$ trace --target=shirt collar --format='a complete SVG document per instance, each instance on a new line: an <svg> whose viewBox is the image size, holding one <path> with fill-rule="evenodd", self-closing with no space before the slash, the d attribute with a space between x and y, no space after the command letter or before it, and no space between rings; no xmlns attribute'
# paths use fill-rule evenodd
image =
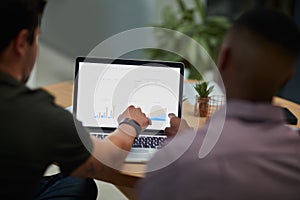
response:
<svg viewBox="0 0 300 200"><path fill-rule="evenodd" d="M24 84L22 83L19 81L18 81L11 76L7 74L0 72L0 84L4 84L14 86L20 86Z"/></svg>
<svg viewBox="0 0 300 200"><path fill-rule="evenodd" d="M248 101L236 100L229 100L227 104L227 117L239 118L240 119L251 121L264 121L285 122L285 119L284 114L281 107L275 106L269 103L265 102L260 103L256 103Z"/></svg>

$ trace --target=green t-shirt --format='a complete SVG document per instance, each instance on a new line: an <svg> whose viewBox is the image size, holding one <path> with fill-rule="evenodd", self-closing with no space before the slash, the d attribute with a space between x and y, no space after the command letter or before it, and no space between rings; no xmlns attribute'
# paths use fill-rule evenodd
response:
<svg viewBox="0 0 300 200"><path fill-rule="evenodd" d="M68 174L87 160L93 147L89 134L85 131L80 122L74 120L72 115L69 112L54 104L54 97L42 90L32 90L28 88L23 84L4 74L0 74L0 156L1 160L0 175L1 182L0 199L22 199L31 198L44 173L45 169L52 163L57 163L63 173Z"/></svg>

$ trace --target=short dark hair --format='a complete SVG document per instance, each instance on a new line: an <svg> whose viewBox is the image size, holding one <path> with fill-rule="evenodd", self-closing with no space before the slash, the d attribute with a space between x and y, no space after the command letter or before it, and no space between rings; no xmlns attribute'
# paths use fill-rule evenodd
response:
<svg viewBox="0 0 300 200"><path fill-rule="evenodd" d="M29 30L30 34L28 40L31 45L34 39L34 32L35 28L39 26L41 22L41 18L46 4L46 0L1 0L0 5L0 24L1 28L0 35L0 53L2 53L21 30L25 29Z"/></svg>
<svg viewBox="0 0 300 200"><path fill-rule="evenodd" d="M249 11L245 13L236 20L233 24L233 28L243 27L266 40L279 45L286 50L292 53L299 54L300 50L300 34L299 29L296 23L288 16L280 12L264 8L256 9Z"/></svg>

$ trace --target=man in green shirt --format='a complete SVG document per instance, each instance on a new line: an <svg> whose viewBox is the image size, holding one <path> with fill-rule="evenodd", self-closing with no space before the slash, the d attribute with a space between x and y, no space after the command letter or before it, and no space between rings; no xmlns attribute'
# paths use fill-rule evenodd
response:
<svg viewBox="0 0 300 200"><path fill-rule="evenodd" d="M78 122L74 120L72 115L54 103L54 97L42 90L32 90L26 87L25 83L29 78L34 65L38 49L38 40L41 18L46 1L42 0L2 0L0 4L0 23L2 27L0 33L0 119L1 123L0 130L0 155L2 160L0 174L2 185L0 193L0 199L50 199L54 198L73 199L95 199L97 195L95 184L91 178L107 181L113 183L134 185L135 180L122 182L124 177L112 168L122 164L130 149L137 134L136 128L128 123L122 123L116 131L102 141L90 136ZM149 125L150 121L139 109L131 106L119 117L122 119L131 120L143 129ZM62 173L54 176L45 178L41 183L45 169L52 163L57 163ZM113 167L108 167L99 161L104 157Z"/></svg>

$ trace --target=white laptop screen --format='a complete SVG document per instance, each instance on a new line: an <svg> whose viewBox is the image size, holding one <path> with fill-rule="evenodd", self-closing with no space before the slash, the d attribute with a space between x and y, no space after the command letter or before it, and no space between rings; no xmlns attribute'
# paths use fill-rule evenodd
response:
<svg viewBox="0 0 300 200"><path fill-rule="evenodd" d="M169 125L168 113L180 114L181 94L181 68L167 66L156 63L147 63L144 65L119 64L96 63L83 61L78 63L76 97L76 118L83 123L83 126L88 127L116 128L118 124L117 118L130 104L141 108L144 113L152 120L152 125L147 129L156 130L162 130Z"/></svg>

